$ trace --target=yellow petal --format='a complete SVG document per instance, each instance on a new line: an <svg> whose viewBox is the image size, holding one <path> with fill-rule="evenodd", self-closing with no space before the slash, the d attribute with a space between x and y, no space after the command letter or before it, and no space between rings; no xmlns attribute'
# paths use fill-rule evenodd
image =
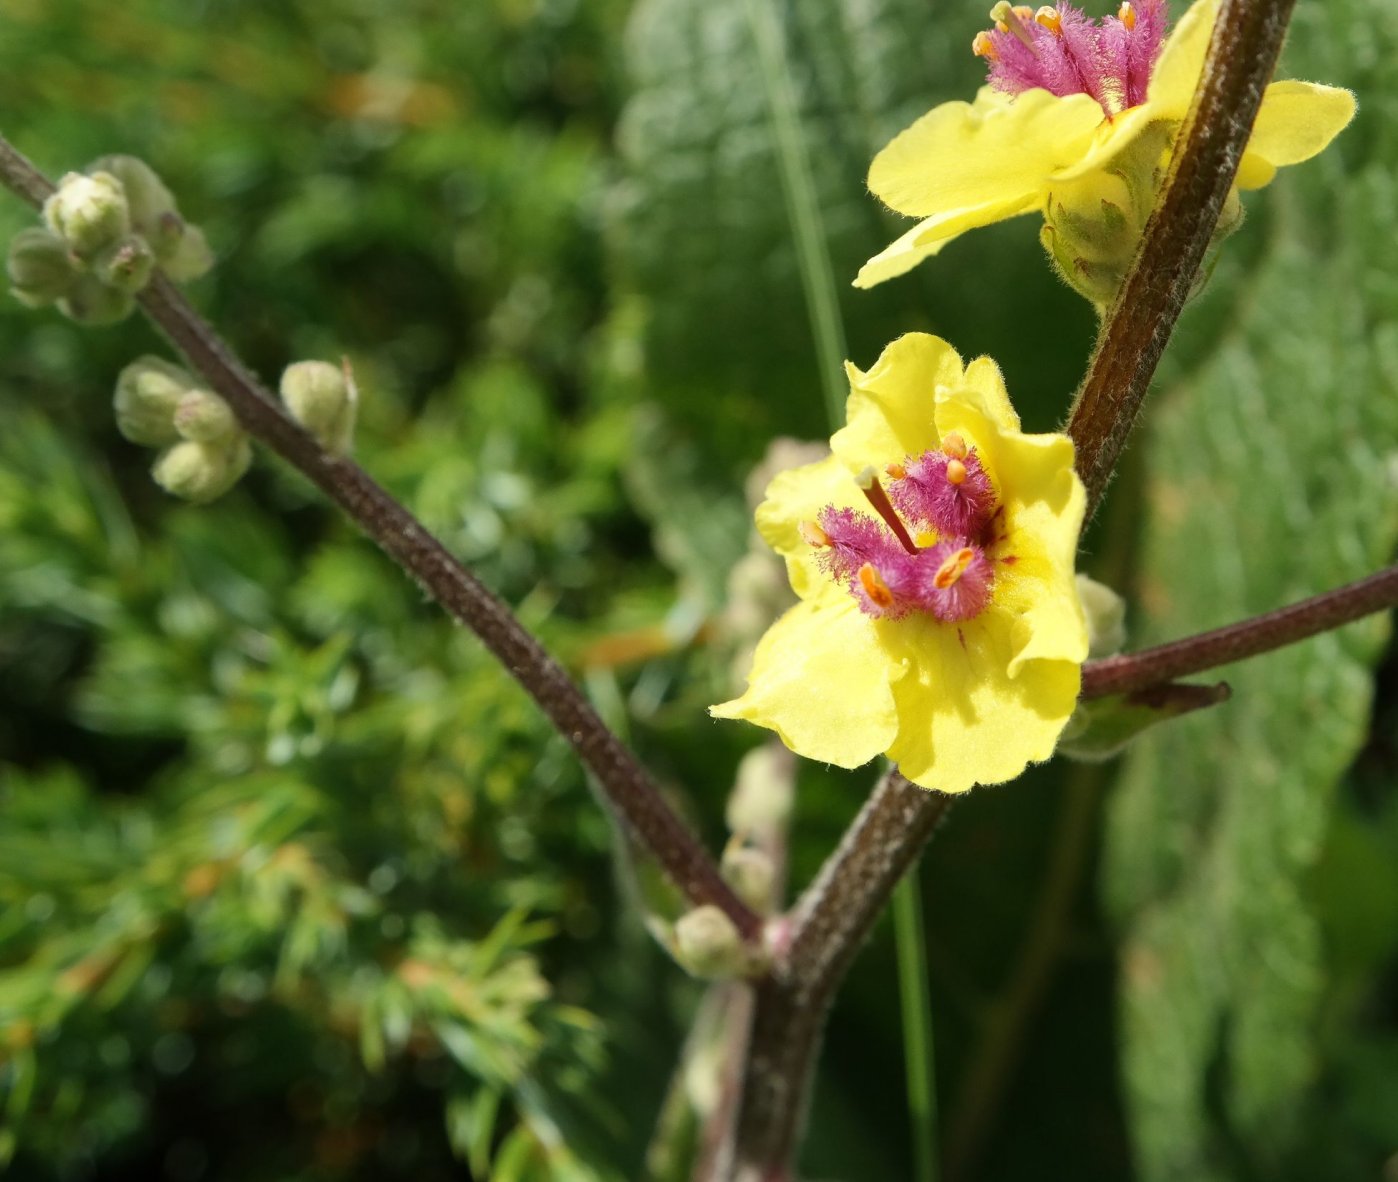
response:
<svg viewBox="0 0 1398 1182"><path fill-rule="evenodd" d="M1001 432L1018 433L1021 429L1021 422L1013 407L1001 372L996 362L988 356L982 356L973 360L966 368L963 382L954 390L944 388L938 392L938 404L951 401L954 397L972 401ZM956 428L939 426L939 435Z"/></svg>
<svg viewBox="0 0 1398 1182"><path fill-rule="evenodd" d="M851 598L843 594L838 598L802 602L787 612L765 635L757 647L747 691L739 698L710 708L714 717L745 719L774 731L791 750L810 759L849 768L860 766L889 748L898 727L890 680L901 676L906 668L889 657L880 643L875 623L861 614Z"/></svg>
<svg viewBox="0 0 1398 1182"><path fill-rule="evenodd" d="M1020 676L1027 663L1044 659L1080 662L1086 659L1089 636L1074 582L1075 559L1085 508L1085 490L1073 470L1074 448L1068 437L1058 434L1025 435L992 422L973 393L960 389L938 403L938 425L944 433L955 430L973 442L1004 506L1005 539L993 548L996 565L995 609L1009 637L1006 674L1012 679Z"/></svg>
<svg viewBox="0 0 1398 1182"><path fill-rule="evenodd" d="M888 345L868 373L846 364L852 391L847 403L847 424L831 440L832 450L853 474L872 464L880 472L884 466L937 446L940 440L935 421L937 388L961 386L964 374L961 358L947 342L928 333L909 333Z"/></svg>
<svg viewBox="0 0 1398 1182"><path fill-rule="evenodd" d="M923 220L862 266L853 283L856 288L866 289L907 272L923 260L935 255L952 240L968 230L1038 210L1043 203L1042 194L1035 192L1014 197L998 203L990 202L970 212L963 211L949 215L939 215Z"/></svg>
<svg viewBox="0 0 1398 1182"><path fill-rule="evenodd" d="M771 480L754 517L759 534L786 560L789 580L798 597L805 599L821 594L833 585L829 577L818 569L818 553L799 533L801 523L816 521L821 510L829 505L867 509L867 504L854 482L848 467L833 455L816 463L782 471Z"/></svg>
<svg viewBox="0 0 1398 1182"><path fill-rule="evenodd" d="M1102 109L1087 95L1059 97L1038 89L1021 94L1012 102L985 89L973 104L956 101L939 105L899 135L874 158L867 181L873 193L898 212L918 217L942 219L936 237L949 238L967 228L994 220L986 211L1020 208L1027 201L1039 201L1047 176L1080 156L1102 116Z"/></svg>
<svg viewBox="0 0 1398 1182"><path fill-rule="evenodd" d="M1219 9L1219 0L1198 0L1181 18L1167 38L1151 77L1145 106L1150 108L1152 118L1182 120L1188 112L1201 74Z"/></svg>
<svg viewBox="0 0 1398 1182"><path fill-rule="evenodd" d="M1309 159L1323 150L1352 119L1356 110L1355 96L1345 89L1298 81L1282 81L1271 84L1265 92L1238 177L1239 188L1257 188L1268 182L1276 168L1295 164Z"/></svg>
<svg viewBox="0 0 1398 1182"><path fill-rule="evenodd" d="M902 621L907 653L916 654L916 665L892 688L898 711L898 736L887 753L909 779L923 787L958 793L978 784L993 784L1016 778L1029 763L1048 759L1074 707L1081 682L1078 664L1067 661L1032 661L1013 680L1008 673L1008 631L990 617L954 628L925 619Z"/></svg>

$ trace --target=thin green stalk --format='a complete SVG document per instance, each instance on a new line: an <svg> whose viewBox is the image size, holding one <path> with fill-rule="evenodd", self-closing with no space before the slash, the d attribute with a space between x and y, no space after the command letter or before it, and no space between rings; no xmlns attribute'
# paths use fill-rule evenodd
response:
<svg viewBox="0 0 1398 1182"><path fill-rule="evenodd" d="M843 425L846 391L842 365L848 354L838 304L832 266L811 171L810 161L801 131L799 111L786 56L783 32L773 0L747 0L746 11L758 59L776 148L784 198L794 240L800 274L817 355L823 391L832 427Z"/></svg>
<svg viewBox="0 0 1398 1182"><path fill-rule="evenodd" d="M759 59L785 197L832 430L843 425L846 392L842 368L847 351L833 273L786 56L781 26L772 0L747 0L747 15ZM894 892L894 914L901 1002L905 1034L905 1064L918 1182L935 1182L937 1176L935 1092L932 1077L933 1051L926 954L916 882L911 873Z"/></svg>
<svg viewBox="0 0 1398 1182"><path fill-rule="evenodd" d="M934 1052L927 964L918 870L915 864L898 885L894 893L893 908L904 1038L904 1053L916 1182L938 1182L938 1128L934 1074Z"/></svg>

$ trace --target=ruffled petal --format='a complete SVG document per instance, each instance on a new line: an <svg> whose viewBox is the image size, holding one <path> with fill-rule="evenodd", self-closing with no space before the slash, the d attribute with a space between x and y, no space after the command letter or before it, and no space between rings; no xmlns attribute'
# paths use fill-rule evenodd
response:
<svg viewBox="0 0 1398 1182"><path fill-rule="evenodd" d="M799 535L799 523L815 521L825 506L866 508L867 504L856 486L846 465L832 455L816 463L779 472L768 485L755 517L758 532L773 549L786 560L789 581L799 598L806 599L823 594L834 587L830 578L819 569L816 550Z"/></svg>
<svg viewBox="0 0 1398 1182"><path fill-rule="evenodd" d="M757 648L746 692L737 699L710 708L714 717L745 719L776 732L790 749L807 758L848 768L857 767L889 749L899 726L890 681L903 675L907 666L891 658L882 646L875 622L862 615L849 596L803 602L788 611L763 637Z"/></svg>
<svg viewBox="0 0 1398 1182"><path fill-rule="evenodd" d="M832 451L854 475L870 464L880 471L884 466L937 446L940 440L935 419L937 390L962 385L964 372L961 358L947 342L928 333L908 333L888 345L867 373L847 363L851 392L847 405L847 424L831 440Z"/></svg>
<svg viewBox="0 0 1398 1182"><path fill-rule="evenodd" d="M1282 81L1270 84L1264 94L1238 177L1238 187L1246 189L1259 188L1270 181L1276 169L1305 161L1320 153L1352 119L1356 110L1355 96L1345 89L1298 81Z"/></svg>
<svg viewBox="0 0 1398 1182"><path fill-rule="evenodd" d="M949 238L969 227L986 223L986 209L1022 208L1025 202L1040 202L1046 178L1081 155L1102 117L1102 109L1088 95L1055 96L1044 90L1031 90L1012 100L985 88L973 104L957 101L940 104L898 136L874 158L868 177L869 189L894 210L914 217L942 219L936 238Z"/></svg>
<svg viewBox="0 0 1398 1182"><path fill-rule="evenodd" d="M973 360L966 368L963 382L955 389L944 387L937 391L938 406L960 399L974 403L999 430L1008 433L1018 433L1021 429L1021 422L1013 407L999 366L991 357L982 356ZM956 428L942 425L940 412L937 416L940 436Z"/></svg>
<svg viewBox="0 0 1398 1182"><path fill-rule="evenodd" d="M1028 764L1049 758L1075 705L1080 685L1080 667L1071 661L1033 661L1014 678L1008 676L1008 632L991 617L952 628L922 619L900 630L899 637L915 662L909 674L892 687L898 715L898 735L887 754L910 780L924 787L947 792L962 792L977 784L994 784L1016 778Z"/></svg>

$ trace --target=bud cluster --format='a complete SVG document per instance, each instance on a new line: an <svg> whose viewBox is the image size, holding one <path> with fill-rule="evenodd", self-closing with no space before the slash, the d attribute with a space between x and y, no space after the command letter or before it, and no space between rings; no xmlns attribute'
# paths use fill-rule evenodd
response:
<svg viewBox="0 0 1398 1182"><path fill-rule="evenodd" d="M201 230L184 222L168 189L148 166L130 155L99 158L85 173L68 173L43 206L44 226L22 230L11 242L6 266L14 297L32 308L55 304L66 316L85 324L109 324L125 319L157 266L174 281L194 279L208 271L213 259Z"/></svg>
<svg viewBox="0 0 1398 1182"><path fill-rule="evenodd" d="M151 471L156 483L173 495L196 503L206 503L225 493L243 474L251 463L251 444L223 398L199 385L195 377L182 368L152 356L142 356L124 368L117 379L114 401L118 429L130 442L161 449Z"/></svg>

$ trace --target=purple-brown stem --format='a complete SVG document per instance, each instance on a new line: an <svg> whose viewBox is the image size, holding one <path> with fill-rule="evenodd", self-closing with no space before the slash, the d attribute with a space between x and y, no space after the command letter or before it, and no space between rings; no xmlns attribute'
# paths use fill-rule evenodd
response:
<svg viewBox="0 0 1398 1182"><path fill-rule="evenodd" d="M807 888L788 917L789 929L772 974L756 985L756 1004L736 1135L736 1178L743 1182L791 1182L791 1162L799 1144L813 1070L828 1009L848 967L889 901L896 884L919 857L955 798L916 787L893 768L880 781L813 883Z"/></svg>
<svg viewBox="0 0 1398 1182"><path fill-rule="evenodd" d="M714 860L666 802L644 767L606 725L562 669L498 598L485 588L412 514L351 460L328 453L301 428L169 281L158 274L138 298L144 311L192 366L228 403L244 429L311 480L456 620L471 629L532 697L591 772L611 810L665 870L691 903L720 906L747 939L759 936L763 922L722 880ZM7 142L0 138L0 181L37 207L53 190L52 184Z"/></svg>
<svg viewBox="0 0 1398 1182"><path fill-rule="evenodd" d="M1234 624L1141 651L1088 662L1083 669L1081 699L1143 691L1166 682L1281 648L1343 625L1373 613L1398 606L1398 564L1350 584L1267 613Z"/></svg>
<svg viewBox="0 0 1398 1182"><path fill-rule="evenodd" d="M1093 356L1072 408L1066 430L1077 446L1077 469L1087 489L1089 519L1098 506L1141 407L1162 354L1193 285L1233 183L1265 89L1273 74L1295 0L1223 0L1198 88L1183 127L1161 195L1145 227L1139 252L1102 324Z"/></svg>

